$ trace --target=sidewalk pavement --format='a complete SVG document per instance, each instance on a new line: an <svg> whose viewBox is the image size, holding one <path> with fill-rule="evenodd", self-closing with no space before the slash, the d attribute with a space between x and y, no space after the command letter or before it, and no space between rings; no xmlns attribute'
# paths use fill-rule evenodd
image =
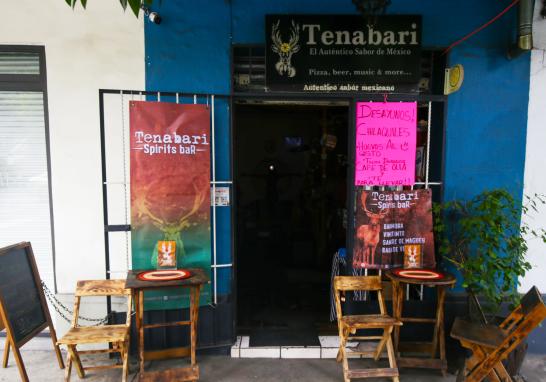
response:
<svg viewBox="0 0 546 382"><path fill-rule="evenodd" d="M332 359L233 359L227 356L198 356L201 377L199 382L245 382L250 381L271 382L275 381L290 382L303 382L307 381L318 382L343 381L341 366ZM58 368L54 353L51 348L51 342L49 338L35 338L21 349L22 355L30 381L49 382L63 381L64 371ZM526 382L546 382L546 355L528 355L522 371ZM400 381L444 382L455 382L455 376L451 374L444 378L437 371L401 369ZM116 382L121 380L121 370L115 369L105 371L88 373L85 381L92 382ZM7 369L0 369L0 382L20 381L19 375L13 356L10 356L9 364ZM170 367L182 367L188 364L186 360L151 361L146 363L147 370L158 370ZM136 381L136 360L132 359L130 381ZM372 368L372 360L354 360L364 366L368 361ZM75 368L72 372L72 381L79 381ZM4 349L4 338L0 338L0 349ZM383 378L372 379L378 382L391 380Z"/></svg>

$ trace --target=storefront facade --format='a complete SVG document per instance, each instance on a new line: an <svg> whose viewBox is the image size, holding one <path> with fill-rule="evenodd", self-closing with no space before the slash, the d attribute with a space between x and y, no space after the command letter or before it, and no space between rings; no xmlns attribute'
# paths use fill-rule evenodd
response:
<svg viewBox="0 0 546 382"><path fill-rule="evenodd" d="M506 187L519 197L522 192L526 134L525 130L529 88L529 56L525 54L513 60L506 60L506 52L511 42L515 23L515 14L500 20L468 42L454 48L449 54L447 65L462 64L465 69L465 82L461 91L449 96L447 105L443 170L443 199L464 198L494 187ZM185 3L164 4L157 10L166 16L161 26L145 23L146 67L146 86L148 90L184 90L189 92L231 94L236 92L232 85L232 48L236 46L261 45L265 43L265 14L355 14L354 4L322 1L318 2L278 2L266 4L262 2L238 2L195 5L188 9ZM422 49L447 47L490 15L501 11L502 5L490 3L470 4L466 7L459 4L446 5L435 2L393 2L387 13L400 14L420 14L423 20ZM218 134L225 134L225 140L219 140L217 176L222 180L232 180L230 149L230 105L218 105L218 110L225 109L225 117L217 122ZM230 214L227 210L224 219L220 221L219 235L224 235L223 244L218 246L218 256L226 263L237 262L237 254L232 251L231 239L234 227L229 224ZM219 279L220 290L231 295L229 278L222 284L222 273ZM468 7L473 7L472 15L467 14ZM268 96L274 97L274 92L268 92Z"/></svg>
<svg viewBox="0 0 546 382"><path fill-rule="evenodd" d="M341 95L330 93L311 94L303 92L290 94L259 90L242 94L234 85L234 53L238 47L261 47L266 43L265 16L271 14L358 14L351 1L284 1L266 2L253 0L200 2L180 1L166 2L152 6L163 17L160 25L123 15L117 4L90 4L87 13L81 10L72 11L63 4L55 4L53 9L37 9L40 5L12 5L8 11L13 14L3 27L1 44L35 44L45 46L47 61L51 145L53 212L55 225L57 292L70 295L77 279L104 277L105 271L101 184L98 89L120 89L215 95L215 174L217 182L225 182L233 198L230 206L216 208L216 264L224 266L217 269L217 306L204 308L200 332L203 347L229 347L236 336L236 296L238 264L235 211L237 196L234 172L236 143L233 139L233 116L237 100L256 99L330 101ZM505 55L515 39L516 13L513 8L509 13L473 37L452 49L445 57L445 66L464 65L465 77L461 90L445 98L441 112L442 145L438 175L442 186L433 190L443 200L468 198L486 189L506 188L516 197L544 190L544 176L539 170L544 162L539 148L543 86L541 86L545 35L544 23L536 22L536 40L543 47L508 61ZM422 16L422 48L442 54L444 49L503 10L508 4L496 1L439 3L432 1L393 1L386 13ZM532 252L538 266L522 289L535 285L546 291L546 284L534 275L546 266L545 262ZM383 97L382 94L355 93L344 95L347 100ZM49 22L34 23L35 28L28 28L30 22L50 15ZM66 36L68 29L77 31L71 38ZM77 255L73 250L78 243L82 248Z"/></svg>

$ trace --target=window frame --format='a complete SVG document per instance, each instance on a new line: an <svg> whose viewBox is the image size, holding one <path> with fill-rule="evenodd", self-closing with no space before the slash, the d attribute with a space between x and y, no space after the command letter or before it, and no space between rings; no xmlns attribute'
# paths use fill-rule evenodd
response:
<svg viewBox="0 0 546 382"><path fill-rule="evenodd" d="M41 92L43 97L44 123L44 128L46 148L46 160L48 184L48 191L51 243L54 291L57 294L56 260L53 207L52 190L51 167L50 138L47 81L45 46L33 45L0 45L0 53L7 52L37 53L39 60L39 74L0 74L0 91L29 92Z"/></svg>

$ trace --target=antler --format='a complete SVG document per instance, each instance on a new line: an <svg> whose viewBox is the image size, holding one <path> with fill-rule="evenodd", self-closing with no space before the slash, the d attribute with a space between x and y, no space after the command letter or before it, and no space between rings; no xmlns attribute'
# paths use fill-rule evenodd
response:
<svg viewBox="0 0 546 382"><path fill-rule="evenodd" d="M362 190L361 197L361 203L363 208L367 211L366 208L366 202L368 194L367 192L363 191Z"/></svg>
<svg viewBox="0 0 546 382"><path fill-rule="evenodd" d="M289 44L291 48L293 48L298 44L299 40L299 32L300 26L293 21L295 20L292 20L292 24L290 37Z"/></svg>
<svg viewBox="0 0 546 382"><path fill-rule="evenodd" d="M373 212L368 210L366 205L366 201L368 194L369 193L363 192L362 191L361 198L362 208L367 214L376 216L383 217L388 213L388 210L384 208L383 208L377 213Z"/></svg>
<svg viewBox="0 0 546 382"><path fill-rule="evenodd" d="M198 212L205 199L206 192L206 188L198 178L196 183L194 180L193 186L195 191L195 195L191 209L191 210L182 216L175 222L171 223L162 219L151 212L147 202L145 196L141 196L134 201L139 215L146 215L151 220L152 224L161 230L167 232L175 233L189 226L188 218ZM143 191L143 195L147 195L147 189Z"/></svg>
<svg viewBox="0 0 546 382"><path fill-rule="evenodd" d="M204 188L199 186L194 183L193 185L196 192L192 207L192 209L186 214L179 218L177 224L173 224L172 226L169 226L169 228L175 230L173 231L178 231L188 226L187 221L189 217L193 215L198 211L202 204L205 198Z"/></svg>
<svg viewBox="0 0 546 382"><path fill-rule="evenodd" d="M280 34L279 30L280 20L277 21L277 22L273 24L271 36L273 44L272 50L278 53L280 51L280 47L282 43Z"/></svg>
<svg viewBox="0 0 546 382"><path fill-rule="evenodd" d="M145 197L141 197L136 200L136 204L137 210L140 214L144 214L148 216L156 227L160 229L163 229L166 223L161 219L154 215L149 209L146 202Z"/></svg>

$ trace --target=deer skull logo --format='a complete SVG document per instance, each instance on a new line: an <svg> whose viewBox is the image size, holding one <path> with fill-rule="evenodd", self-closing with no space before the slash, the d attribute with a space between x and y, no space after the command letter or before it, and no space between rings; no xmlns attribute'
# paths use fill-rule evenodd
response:
<svg viewBox="0 0 546 382"><path fill-rule="evenodd" d="M283 42L281 38L281 34L279 30L280 20L278 20L273 26L271 36L273 44L272 50L279 55L279 61L274 65L277 71L282 77L286 74L289 78L296 76L296 70L291 63L292 55L300 50L299 39L300 26L292 20L290 31L290 37L289 42Z"/></svg>

